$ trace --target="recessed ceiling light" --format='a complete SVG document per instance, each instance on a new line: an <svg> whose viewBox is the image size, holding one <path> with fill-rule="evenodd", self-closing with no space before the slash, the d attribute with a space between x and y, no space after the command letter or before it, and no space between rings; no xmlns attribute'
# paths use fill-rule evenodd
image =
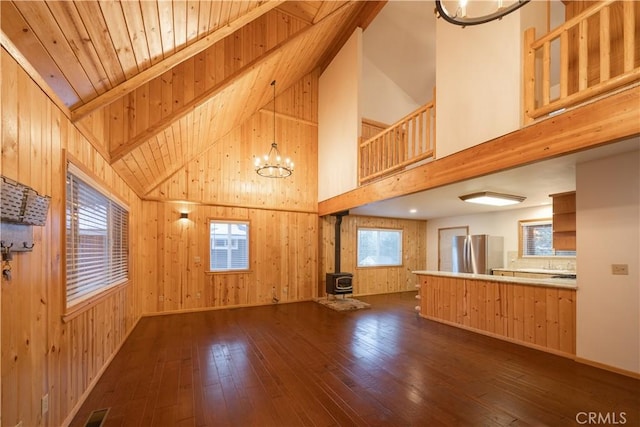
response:
<svg viewBox="0 0 640 427"><path fill-rule="evenodd" d="M506 206L520 203L526 199L526 197L522 196L504 194L485 191L467 195L459 196L460 199L466 202L494 206Z"/></svg>
<svg viewBox="0 0 640 427"><path fill-rule="evenodd" d="M415 209L410 209L409 212L413 214L413 213L417 213L417 209L413 208Z"/></svg>

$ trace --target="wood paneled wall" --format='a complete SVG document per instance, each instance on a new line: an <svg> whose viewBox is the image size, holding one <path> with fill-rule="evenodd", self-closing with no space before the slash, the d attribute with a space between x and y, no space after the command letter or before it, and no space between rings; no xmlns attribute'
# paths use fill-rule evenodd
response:
<svg viewBox="0 0 640 427"><path fill-rule="evenodd" d="M536 348L571 357L576 354L576 291L572 289L557 288L469 279L420 275L421 287L421 315L427 318L473 330Z"/></svg>
<svg viewBox="0 0 640 427"><path fill-rule="evenodd" d="M420 220L410 220L348 215L343 217L341 227L341 271L353 273L354 295L376 294L416 290L414 286L418 283L417 276L412 271L426 269L426 221ZM403 229L403 265L399 267L378 267L356 268L357 260L357 231L359 227ZM325 273L335 271L335 216L320 217L321 238L320 243L320 256L318 288L318 296L325 296Z"/></svg>
<svg viewBox="0 0 640 427"><path fill-rule="evenodd" d="M139 292L143 313L151 313L270 304L275 295L281 303L313 299L317 285L317 256L318 214L297 212L157 202L143 202L143 238L141 254L143 258L143 269L146 279ZM250 272L208 274L209 252L209 222L211 218L250 221ZM181 212L188 212L189 219L179 219Z"/></svg>
<svg viewBox="0 0 640 427"><path fill-rule="evenodd" d="M1 359L2 425L13 426L20 423L24 426L62 425L93 381L119 347L138 319L133 290L139 277L133 256L129 284L103 299L93 307L65 323L62 319L64 309L65 283L61 261L65 210L64 191L66 170L62 160L64 148L129 204L132 236L138 235L141 202L58 108L50 101L6 51L2 48L1 79L2 119L2 174L34 188L39 193L51 196L46 226L33 228L35 246L32 252L15 254L12 263L12 281L1 281ZM47 394L49 398L49 411L42 417L41 412L41 398ZM136 239L132 239L132 253L139 251Z"/></svg>
<svg viewBox="0 0 640 427"><path fill-rule="evenodd" d="M119 146L153 128L166 117L178 111L195 99L210 91L226 79L231 78L242 68L310 24L275 9L262 16L204 51L188 59L171 70L143 85L127 96L119 99L108 106L104 112L109 118L108 136L112 150L116 150ZM262 99L259 105L266 103L269 99Z"/></svg>
<svg viewBox="0 0 640 427"><path fill-rule="evenodd" d="M295 171L292 176L285 179L271 179L258 176L254 170L254 157L266 154L270 148L274 135L272 110L264 110L253 115L248 121L217 141L211 141L209 149L180 169L153 191L148 194L146 198L157 200L185 200L207 204L264 208L311 212L317 212L317 104L318 74L314 71L276 98L276 109L275 138L282 155L291 157L295 164Z"/></svg>

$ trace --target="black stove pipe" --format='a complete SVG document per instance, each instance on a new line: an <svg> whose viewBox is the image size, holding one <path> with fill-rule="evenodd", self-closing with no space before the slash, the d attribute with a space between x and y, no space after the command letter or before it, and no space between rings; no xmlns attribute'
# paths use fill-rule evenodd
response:
<svg viewBox="0 0 640 427"><path fill-rule="evenodd" d="M335 231L335 272L337 273L341 272L341 229L342 217L348 215L350 211L345 211L334 214L336 218Z"/></svg>

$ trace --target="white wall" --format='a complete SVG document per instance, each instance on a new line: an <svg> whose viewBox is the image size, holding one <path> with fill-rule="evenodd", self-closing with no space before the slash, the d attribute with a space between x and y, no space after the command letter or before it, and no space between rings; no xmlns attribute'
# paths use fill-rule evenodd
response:
<svg viewBox="0 0 640 427"><path fill-rule="evenodd" d="M486 234L504 237L505 267L509 267L509 262L506 258L507 252L518 251L518 220L551 218L552 212L551 205L537 207L516 209L486 213L435 219L427 221L427 270L438 270L438 228L462 227L469 226L469 234Z"/></svg>
<svg viewBox="0 0 640 427"><path fill-rule="evenodd" d="M362 30L358 28L319 78L318 125L318 177L318 199L322 201L356 188L357 184L357 148L360 132L361 115L359 109L359 85L361 80L362 62Z"/></svg>
<svg viewBox="0 0 640 427"><path fill-rule="evenodd" d="M361 97L360 102L363 118L374 120L390 125L396 122L405 116L419 108L420 104L416 103L408 94L404 92L400 86L385 74L372 62L364 56L363 61L363 76Z"/></svg>
<svg viewBox="0 0 640 427"><path fill-rule="evenodd" d="M440 19L436 24L436 88L437 92L436 139L438 159L519 129L521 124L522 40L524 30L535 23L544 21L541 17L546 16L546 2L532 2L500 20L481 25L462 28ZM542 29L536 33L543 34Z"/></svg>
<svg viewBox="0 0 640 427"><path fill-rule="evenodd" d="M577 357L640 374L640 207L640 151L584 163L577 166L576 177L577 217L578 290L577 299ZM630 275L611 275L611 264L628 264Z"/></svg>

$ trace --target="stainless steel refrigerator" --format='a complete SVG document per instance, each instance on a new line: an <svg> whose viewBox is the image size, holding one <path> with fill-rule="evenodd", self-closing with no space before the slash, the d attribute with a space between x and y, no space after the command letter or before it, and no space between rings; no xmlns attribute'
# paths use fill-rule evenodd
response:
<svg viewBox="0 0 640 427"><path fill-rule="evenodd" d="M459 272L481 274L491 274L491 270L495 268L501 268L504 266L503 237L499 236L479 235L469 235L467 236L454 236L452 243L452 260L453 272Z"/></svg>

